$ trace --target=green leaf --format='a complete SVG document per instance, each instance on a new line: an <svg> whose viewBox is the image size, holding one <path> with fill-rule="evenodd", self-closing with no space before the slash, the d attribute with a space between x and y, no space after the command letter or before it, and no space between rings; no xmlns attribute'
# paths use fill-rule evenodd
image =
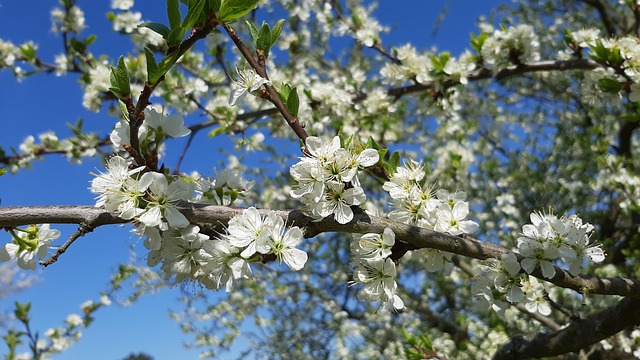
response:
<svg viewBox="0 0 640 360"><path fill-rule="evenodd" d="M278 93L278 94L284 103L285 102L288 100L291 89L290 85L289 85L285 83L280 89L276 88L276 90Z"/></svg>
<svg viewBox="0 0 640 360"><path fill-rule="evenodd" d="M367 148L371 148L377 150L381 149L380 148L378 144L372 136L371 135L368 139L367 144Z"/></svg>
<svg viewBox="0 0 640 360"><path fill-rule="evenodd" d="M172 29L177 28L175 27L180 26L181 20L181 14L179 8L179 1L177 0L167 0L167 11L170 27Z"/></svg>
<svg viewBox="0 0 640 360"><path fill-rule="evenodd" d="M166 39L169 46L170 45L176 45L180 43L184 37L184 36L186 32L184 27L180 26L177 27L171 30Z"/></svg>
<svg viewBox="0 0 640 360"><path fill-rule="evenodd" d="M254 45L255 45L259 35L258 34L258 30L254 23L252 21L248 20L247 19L246 23L248 26L251 38Z"/></svg>
<svg viewBox="0 0 640 360"><path fill-rule="evenodd" d="M31 303L20 303L16 301L15 304L14 316L19 320L24 323L28 322L29 321L29 317L28 313L29 313L31 307Z"/></svg>
<svg viewBox="0 0 640 360"><path fill-rule="evenodd" d="M0 168L0 176L5 175L7 172L8 171L4 168Z"/></svg>
<svg viewBox="0 0 640 360"><path fill-rule="evenodd" d="M431 61L432 59L432 64L436 70L444 71L444 68L446 64L450 58L450 54L447 52L442 52L442 53L436 56L432 56Z"/></svg>
<svg viewBox="0 0 640 360"><path fill-rule="evenodd" d="M129 112L124 102L120 100L118 100L119 106L124 118L126 121L130 121L129 116Z"/></svg>
<svg viewBox="0 0 640 360"><path fill-rule="evenodd" d="M152 22L144 22L140 24L139 23L138 27L146 27L159 34L163 36L162 37L166 39L170 33L172 31L164 25L164 24Z"/></svg>
<svg viewBox="0 0 640 360"><path fill-rule="evenodd" d="M124 61L124 57L120 56L118 63L116 68L112 67L111 72L110 80L111 84L110 91L119 99L125 98L130 96L131 92L130 87L130 81L129 77L128 70Z"/></svg>
<svg viewBox="0 0 640 360"><path fill-rule="evenodd" d="M94 34L92 34L85 39L84 44L88 46L95 42L95 41L97 38L98 37Z"/></svg>
<svg viewBox="0 0 640 360"><path fill-rule="evenodd" d="M295 118L298 116L299 104L299 97L297 93L297 88L292 88L288 96L286 104L287 108Z"/></svg>
<svg viewBox="0 0 640 360"><path fill-rule="evenodd" d="M159 74L159 69L154 57L153 53L147 48L144 48L145 52L147 67L147 81L150 83L154 83L159 79L161 75L157 75Z"/></svg>
<svg viewBox="0 0 640 360"><path fill-rule="evenodd" d="M392 176L396 171L396 170L400 163L400 154L397 152L393 152L390 157L390 158L388 162L384 164L384 167L388 174Z"/></svg>
<svg viewBox="0 0 640 360"><path fill-rule="evenodd" d="M177 50L164 57L163 59L158 65L160 75L158 79L166 74L173 65L177 61L179 53Z"/></svg>
<svg viewBox="0 0 640 360"><path fill-rule="evenodd" d="M209 132L208 136L211 138L227 132L227 130L228 130L226 126L221 126L219 127L218 127Z"/></svg>
<svg viewBox="0 0 640 360"><path fill-rule="evenodd" d="M27 44L20 45L19 48L20 52L24 58L25 60L30 61L34 60L36 56L36 48L30 43L25 43Z"/></svg>
<svg viewBox="0 0 640 360"><path fill-rule="evenodd" d="M211 12L215 12L215 13L219 12L221 4L221 0L207 0L207 10Z"/></svg>
<svg viewBox="0 0 640 360"><path fill-rule="evenodd" d="M284 19L280 19L274 26L271 32L271 38L270 47L274 45L277 41L279 37L281 34L285 21Z"/></svg>
<svg viewBox="0 0 640 360"><path fill-rule="evenodd" d="M621 83L616 80L608 78L603 78L598 81L598 86L602 91L612 93L618 93L621 89L622 91L623 86Z"/></svg>
<svg viewBox="0 0 640 360"><path fill-rule="evenodd" d="M479 54L485 41L488 37L488 33L483 32L478 35L472 33L471 36L471 40L470 45L473 50L477 53Z"/></svg>
<svg viewBox="0 0 640 360"><path fill-rule="evenodd" d="M188 12L181 27L189 31L194 25L195 25L203 12L206 0L193 0L189 2Z"/></svg>
<svg viewBox="0 0 640 360"><path fill-rule="evenodd" d="M84 53L87 47L85 43L74 38L71 38L69 39L71 47L77 52L80 53Z"/></svg>
<svg viewBox="0 0 640 360"><path fill-rule="evenodd" d="M220 11L218 15L218 20L224 23L227 23L242 17L254 9L257 4L260 0L223 0L220 7Z"/></svg>
<svg viewBox="0 0 640 360"><path fill-rule="evenodd" d="M264 21L259 31L258 38L256 42L256 48L262 50L267 56L271 43L271 30L269 25Z"/></svg>

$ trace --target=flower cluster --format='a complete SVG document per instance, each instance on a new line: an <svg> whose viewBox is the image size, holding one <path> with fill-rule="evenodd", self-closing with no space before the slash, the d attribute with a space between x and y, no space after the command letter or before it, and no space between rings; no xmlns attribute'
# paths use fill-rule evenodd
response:
<svg viewBox="0 0 640 360"><path fill-rule="evenodd" d="M150 252L148 256L148 266L160 265L167 279L172 278L177 283L193 279L212 289L218 289L224 285L229 292L234 280L251 277L249 262L269 258L284 262L295 271L300 270L307 261L307 254L295 247L302 241L303 233L299 227L287 228L282 218L272 211L263 217L253 206L230 220L225 234L213 238L202 232L200 227L190 223L180 209L187 202L230 205L252 186L237 175L225 170L218 173L216 180L198 176L195 181L155 172L144 172L144 167L132 167L127 160L119 156L114 156L108 160L105 173L99 173L92 182L91 190L98 195L96 204L126 220L136 220L138 225L134 232L145 237L143 244Z"/></svg>
<svg viewBox="0 0 640 360"><path fill-rule="evenodd" d="M383 189L388 191L393 201L391 206L393 210L387 215L391 219L403 223L414 225L453 235L468 234L474 233L479 227L477 223L471 220L465 220L469 212L469 207L466 201L466 194L460 191L451 193L443 189L434 191L433 187L426 184L424 165L415 161L411 160L405 162L403 166L399 166L392 175L390 181L383 183ZM425 256L427 260L427 270L432 271L440 271L444 269L445 265L450 259L450 254L436 250L427 250Z"/></svg>
<svg viewBox="0 0 640 360"><path fill-rule="evenodd" d="M537 312L545 316L550 315L551 311L546 291L544 285L535 278L527 276L521 272L521 267L514 253L507 253L502 256L500 260L496 259L487 260L487 270L478 277L476 282L472 285L472 292L478 302L478 308L490 308L501 316L504 316L504 311L508 308L509 304L524 303L526 309L531 312Z"/></svg>
<svg viewBox="0 0 640 360"><path fill-rule="evenodd" d="M303 268L308 258L305 252L295 247L301 243L303 236L301 229L297 227L286 228L284 221L273 210L262 216L255 207L250 207L230 220L225 234L213 238L201 233L199 226L191 225L181 229L170 229L161 233L146 231L145 246L151 249L148 259L148 265L153 267L161 263L167 278L174 276L176 283L188 280L196 280L208 288L217 290L224 286L228 293L235 280L251 277L250 261L260 261L265 257L272 256L281 262L285 262L292 270L297 271Z"/></svg>
<svg viewBox="0 0 640 360"><path fill-rule="evenodd" d="M514 253L505 253L500 260L494 259L488 261L488 271L481 275L474 285L474 293L483 304L490 306L499 313L503 312L507 305L502 299L510 303L517 303L524 302L528 311L537 312L543 315L549 315L551 311L543 284L528 276L535 268L539 267L544 277L551 278L557 273L553 263L560 259L569 265L568 271L573 275L577 274L586 257L595 262L600 262L604 260L604 251L589 239L594 228L591 224L585 223L577 216L563 216L559 218L552 214L534 213L530 215L531 224L523 225L522 234L517 240L518 251L523 258L519 261Z"/></svg>
<svg viewBox="0 0 640 360"><path fill-rule="evenodd" d="M9 230L13 238L12 242L0 247L0 261L5 262L15 258L19 266L24 269L31 270L36 270L36 258L43 259L47 254L51 242L60 236L59 230L50 229L50 224L44 224L37 226L32 224L25 229L16 228Z"/></svg>
<svg viewBox="0 0 640 360"><path fill-rule="evenodd" d="M353 220L353 213L351 206L361 205L367 199L357 175L359 169L375 165L379 159L379 153L373 149L366 149L356 154L341 147L340 139L337 135L331 141L326 142L316 137L307 137L306 142L306 156L290 168L290 174L297 182L297 188L289 192L291 196L302 201L308 214L315 219L319 220L332 215L338 223L345 224Z"/></svg>
<svg viewBox="0 0 640 360"><path fill-rule="evenodd" d="M363 289L357 294L359 299L370 301L381 301L384 306L390 306L397 310L404 308L404 303L401 298L397 295L397 284L395 280L396 274L396 266L389 256L391 253L391 249L395 243L395 235L390 228L385 228L383 235L372 233L361 235L354 235L351 245L351 251L353 258L352 262L355 267L353 278L355 283L360 283L364 284Z"/></svg>
<svg viewBox="0 0 640 360"><path fill-rule="evenodd" d="M522 234L517 240L518 249L521 255L525 257L521 262L522 269L528 273L532 272L536 267L540 267L544 277L551 278L556 274L553 262L560 259L569 265L568 271L573 275L577 274L586 257L592 261L598 263L604 260L604 251L589 238L594 228L590 223L583 223L578 216L563 216L559 218L553 214L534 213L530 215L531 224L523 225Z"/></svg>
<svg viewBox="0 0 640 360"><path fill-rule="evenodd" d="M394 201L392 205L394 209L389 213L389 218L400 222L427 228L453 235L459 235L463 233L471 234L478 229L478 224L470 220L465 220L469 212L468 204L465 200L467 195L463 192L450 193L446 190L442 189L434 191L432 186L427 186L424 180L425 176L424 166L410 159L405 165L397 168L395 173L391 176L391 180L383 184L383 189L388 191Z"/></svg>
<svg viewBox="0 0 640 360"><path fill-rule="evenodd" d="M495 30L492 34L488 36L482 45L481 54L484 61L488 64L494 66L494 72L512 64L522 64L531 61L535 61L540 59L538 36L535 33L531 25L524 24L520 24L509 28L503 27L499 30Z"/></svg>

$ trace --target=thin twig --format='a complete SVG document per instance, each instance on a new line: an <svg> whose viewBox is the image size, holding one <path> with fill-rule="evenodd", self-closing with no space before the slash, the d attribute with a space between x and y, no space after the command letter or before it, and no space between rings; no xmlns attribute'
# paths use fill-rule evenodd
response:
<svg viewBox="0 0 640 360"><path fill-rule="evenodd" d="M41 266L46 267L56 262L59 256L66 252L67 249L79 238L93 231L95 228L88 223L84 222L79 224L78 229L75 233L71 235L67 241L52 255L48 259L39 261Z"/></svg>

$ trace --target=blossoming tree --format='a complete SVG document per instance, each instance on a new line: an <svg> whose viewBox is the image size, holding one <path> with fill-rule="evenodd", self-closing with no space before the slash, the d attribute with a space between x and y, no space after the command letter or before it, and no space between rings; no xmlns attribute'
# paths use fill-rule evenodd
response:
<svg viewBox="0 0 640 360"><path fill-rule="evenodd" d="M185 295L186 309L174 314L185 330L193 333L205 356L214 356L238 337L238 322L249 316L269 331L254 344L264 353L283 358L392 358L519 359L540 357L629 358L640 355L640 285L637 264L640 220L638 146L640 83L640 5L633 0L525 1L501 8L470 37L469 50L459 54L415 48L412 44L383 44L379 35L390 30L372 16L373 5L358 1L166 0L166 17L144 21L131 0L114 0L108 18L116 31L131 38L135 48L115 60L92 52L95 37L86 34L82 4L64 0L52 13L55 31L61 33L65 44L53 61L41 58L34 43L15 44L0 39L0 66L20 77L49 73L80 78L85 108L113 116L113 130L106 136L75 127L73 137L62 139L51 132L29 137L16 149L0 149L2 172L20 172L34 161L62 153L75 163L86 157L103 157L105 167L88 179L97 202L91 206L14 206L0 208L0 226L6 230L6 243L0 249L0 261L15 261L22 269L53 266L74 242L101 226L126 223L142 243L137 247L147 263L123 266L111 291L116 291L125 276L140 276L142 288L159 284L142 269L145 265L157 271L164 284L194 284L195 291ZM183 169L182 163L194 138L207 128L212 139L231 138L236 144L225 167L209 177L207 157L201 157L202 169ZM105 293L99 303L84 304L85 317L74 317L29 348L35 358L64 349L109 297ZM233 154L244 151L270 152L271 164L241 163ZM352 38L353 48L336 59L326 53L336 37ZM189 137L176 163L167 162L166 144L180 137ZM4 339L13 352L27 333L14 333ZM54 224L78 224L77 232L63 236ZM16 318L28 324L28 305L17 305ZM228 293L225 302L208 296L215 291ZM277 138L278 150L264 144Z"/></svg>

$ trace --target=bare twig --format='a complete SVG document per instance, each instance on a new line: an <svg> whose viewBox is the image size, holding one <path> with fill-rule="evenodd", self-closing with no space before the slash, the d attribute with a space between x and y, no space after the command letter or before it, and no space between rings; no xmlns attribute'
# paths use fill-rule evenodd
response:
<svg viewBox="0 0 640 360"><path fill-rule="evenodd" d="M77 231L69 237L69 239L51 256L48 259L40 261L40 264L45 267L50 265L57 261L58 257L64 253L65 253L69 246L71 246L78 238L87 234L88 233L93 231L94 227L87 223L84 222L80 223Z"/></svg>

